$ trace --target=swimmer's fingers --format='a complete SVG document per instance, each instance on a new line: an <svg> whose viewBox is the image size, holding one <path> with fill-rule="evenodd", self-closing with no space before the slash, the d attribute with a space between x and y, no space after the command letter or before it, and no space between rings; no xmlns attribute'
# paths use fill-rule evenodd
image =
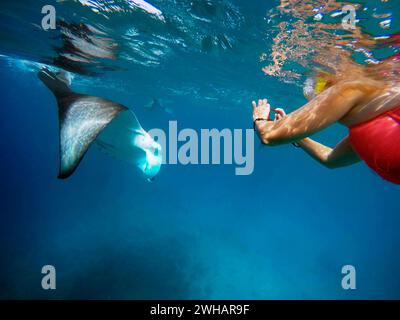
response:
<svg viewBox="0 0 400 320"><path fill-rule="evenodd" d="M259 107L263 108L270 107L268 103L268 100L266 99L262 99L264 100L259 100L258 104L258 108Z"/></svg>
<svg viewBox="0 0 400 320"><path fill-rule="evenodd" d="M274 110L276 114L275 117L275 121L279 121L280 120L286 116L286 111L285 113L284 109L280 108L278 108L274 109Z"/></svg>
<svg viewBox="0 0 400 320"><path fill-rule="evenodd" d="M284 117L286 116L286 113L284 109L280 108L277 108L273 110L275 111L275 112L281 116Z"/></svg>
<svg viewBox="0 0 400 320"><path fill-rule="evenodd" d="M257 119L257 105L255 101L252 101L252 105L253 117L253 121L254 123L255 119Z"/></svg>
<svg viewBox="0 0 400 320"><path fill-rule="evenodd" d="M258 104L254 101L252 102L253 112L253 120L260 119L269 119L270 110L270 106L267 99L262 99L264 100L259 99L261 100L258 100Z"/></svg>
<svg viewBox="0 0 400 320"><path fill-rule="evenodd" d="M253 112L255 112L257 107L257 105L255 101L252 101L252 106Z"/></svg>

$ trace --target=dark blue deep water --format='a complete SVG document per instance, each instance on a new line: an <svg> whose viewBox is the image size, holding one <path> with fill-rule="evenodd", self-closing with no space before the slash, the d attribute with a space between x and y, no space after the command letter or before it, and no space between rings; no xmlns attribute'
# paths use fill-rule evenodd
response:
<svg viewBox="0 0 400 320"><path fill-rule="evenodd" d="M8 299L329 299L400 298L400 232L399 187L382 180L363 164L332 171L322 167L303 152L292 147L261 148L255 140L255 170L251 176L235 176L233 165L207 166L164 165L154 183L146 182L133 167L91 148L74 175L68 180L57 180L59 159L57 107L54 97L37 78L38 63L51 64L52 48L60 46L58 31L49 31L43 36L31 23L40 25L42 1L1 1L0 76L1 109L0 124L0 298ZM177 119L179 128L251 129L251 100L268 96L273 105L286 107L290 111L304 104L301 87L266 76L261 72L260 54L272 45L264 17L278 2L248 1L211 1L218 9L197 9L196 16L217 15L210 23L186 15L180 24L171 22L166 32L154 17L149 21L144 12L104 19L76 1L53 2L66 22L70 19L105 26L119 45L116 59L110 62L116 68L93 74L77 72L73 84L74 90L115 100L134 110L145 129L160 128L167 130L169 121ZM149 42L156 33L185 42L162 42L157 46L163 53L154 65L144 65L146 55L138 55L139 49L151 56L151 48L136 47L139 41ZM149 1L163 12L166 18L187 14L186 1ZM57 290L45 292L41 287L41 267L48 264L55 266L57 271ZM341 286L341 267L348 264L355 266L357 271L357 290L344 291ZM346 134L345 128L335 126L315 136L322 142L333 145ZM117 36L130 26L145 35L131 43ZM149 110L144 107L154 98L159 98L167 109ZM220 42L211 41L206 35L219 36ZM227 45L221 34L226 34L231 44ZM223 10L231 10L228 19Z"/></svg>

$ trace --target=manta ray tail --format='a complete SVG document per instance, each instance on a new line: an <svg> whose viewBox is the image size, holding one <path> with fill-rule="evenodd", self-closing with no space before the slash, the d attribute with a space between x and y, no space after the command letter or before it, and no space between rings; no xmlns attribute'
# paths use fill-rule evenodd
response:
<svg viewBox="0 0 400 320"><path fill-rule="evenodd" d="M120 113L128 109L121 105L101 98L78 94L74 93L70 88L68 81L64 73L54 73L46 69L39 71L38 77L53 93L57 99L59 120L60 138L60 170L58 178L63 179L67 178L73 174L91 145L102 131Z"/></svg>

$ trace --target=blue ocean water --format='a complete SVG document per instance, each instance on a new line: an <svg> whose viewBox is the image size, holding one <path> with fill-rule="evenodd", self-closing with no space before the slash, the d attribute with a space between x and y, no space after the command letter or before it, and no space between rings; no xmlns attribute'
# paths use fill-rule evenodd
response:
<svg viewBox="0 0 400 320"><path fill-rule="evenodd" d="M147 182L130 166L91 148L74 175L64 182L56 179L59 165L57 108L54 97L37 78L38 63L50 64L54 42L61 42L56 31L45 32L31 26L40 23L42 7L47 1L3 1L1 31L0 85L2 113L0 119L1 170L0 191L0 299L351 299L400 299L399 252L399 187L383 181L363 164L334 171L323 168L301 151L289 146L270 148L256 146L254 174L247 176L235 176L233 165L164 165L154 183ZM169 121L177 120L179 128L251 129L251 100L268 97L271 104L293 110L305 103L301 87L266 76L261 72L260 54L272 45L266 18L276 2L253 1L192 1L199 6L188 9L189 1L149 1L163 12L167 26L140 10L102 18L81 1L53 2L66 21L70 18L103 27L118 44L117 59L109 61L115 68L101 72L92 75L76 73L73 83L74 90L111 99L130 107L136 114L145 129L160 128L167 130ZM48 292L41 288L41 268L49 263L57 269L57 290ZM350 264L357 269L357 290L344 291L341 286L341 267ZM346 134L345 128L335 126L315 136L322 142L333 145ZM157 97L167 109L148 110L145 106ZM120 30L135 32L140 36L124 41Z"/></svg>

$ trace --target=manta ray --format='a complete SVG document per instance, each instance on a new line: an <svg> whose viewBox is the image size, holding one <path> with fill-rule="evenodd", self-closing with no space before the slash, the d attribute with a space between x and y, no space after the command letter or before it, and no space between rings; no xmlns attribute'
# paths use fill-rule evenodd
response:
<svg viewBox="0 0 400 320"><path fill-rule="evenodd" d="M38 74L39 79L49 88L56 98L58 107L60 162L59 179L66 179L74 173L91 145L95 144L107 153L118 159L129 162L139 168L148 180L153 180L158 173L162 163L162 153L161 146L143 129L134 113L125 106L103 98L76 93L71 90L71 82L63 71L55 73L44 67Z"/></svg>

